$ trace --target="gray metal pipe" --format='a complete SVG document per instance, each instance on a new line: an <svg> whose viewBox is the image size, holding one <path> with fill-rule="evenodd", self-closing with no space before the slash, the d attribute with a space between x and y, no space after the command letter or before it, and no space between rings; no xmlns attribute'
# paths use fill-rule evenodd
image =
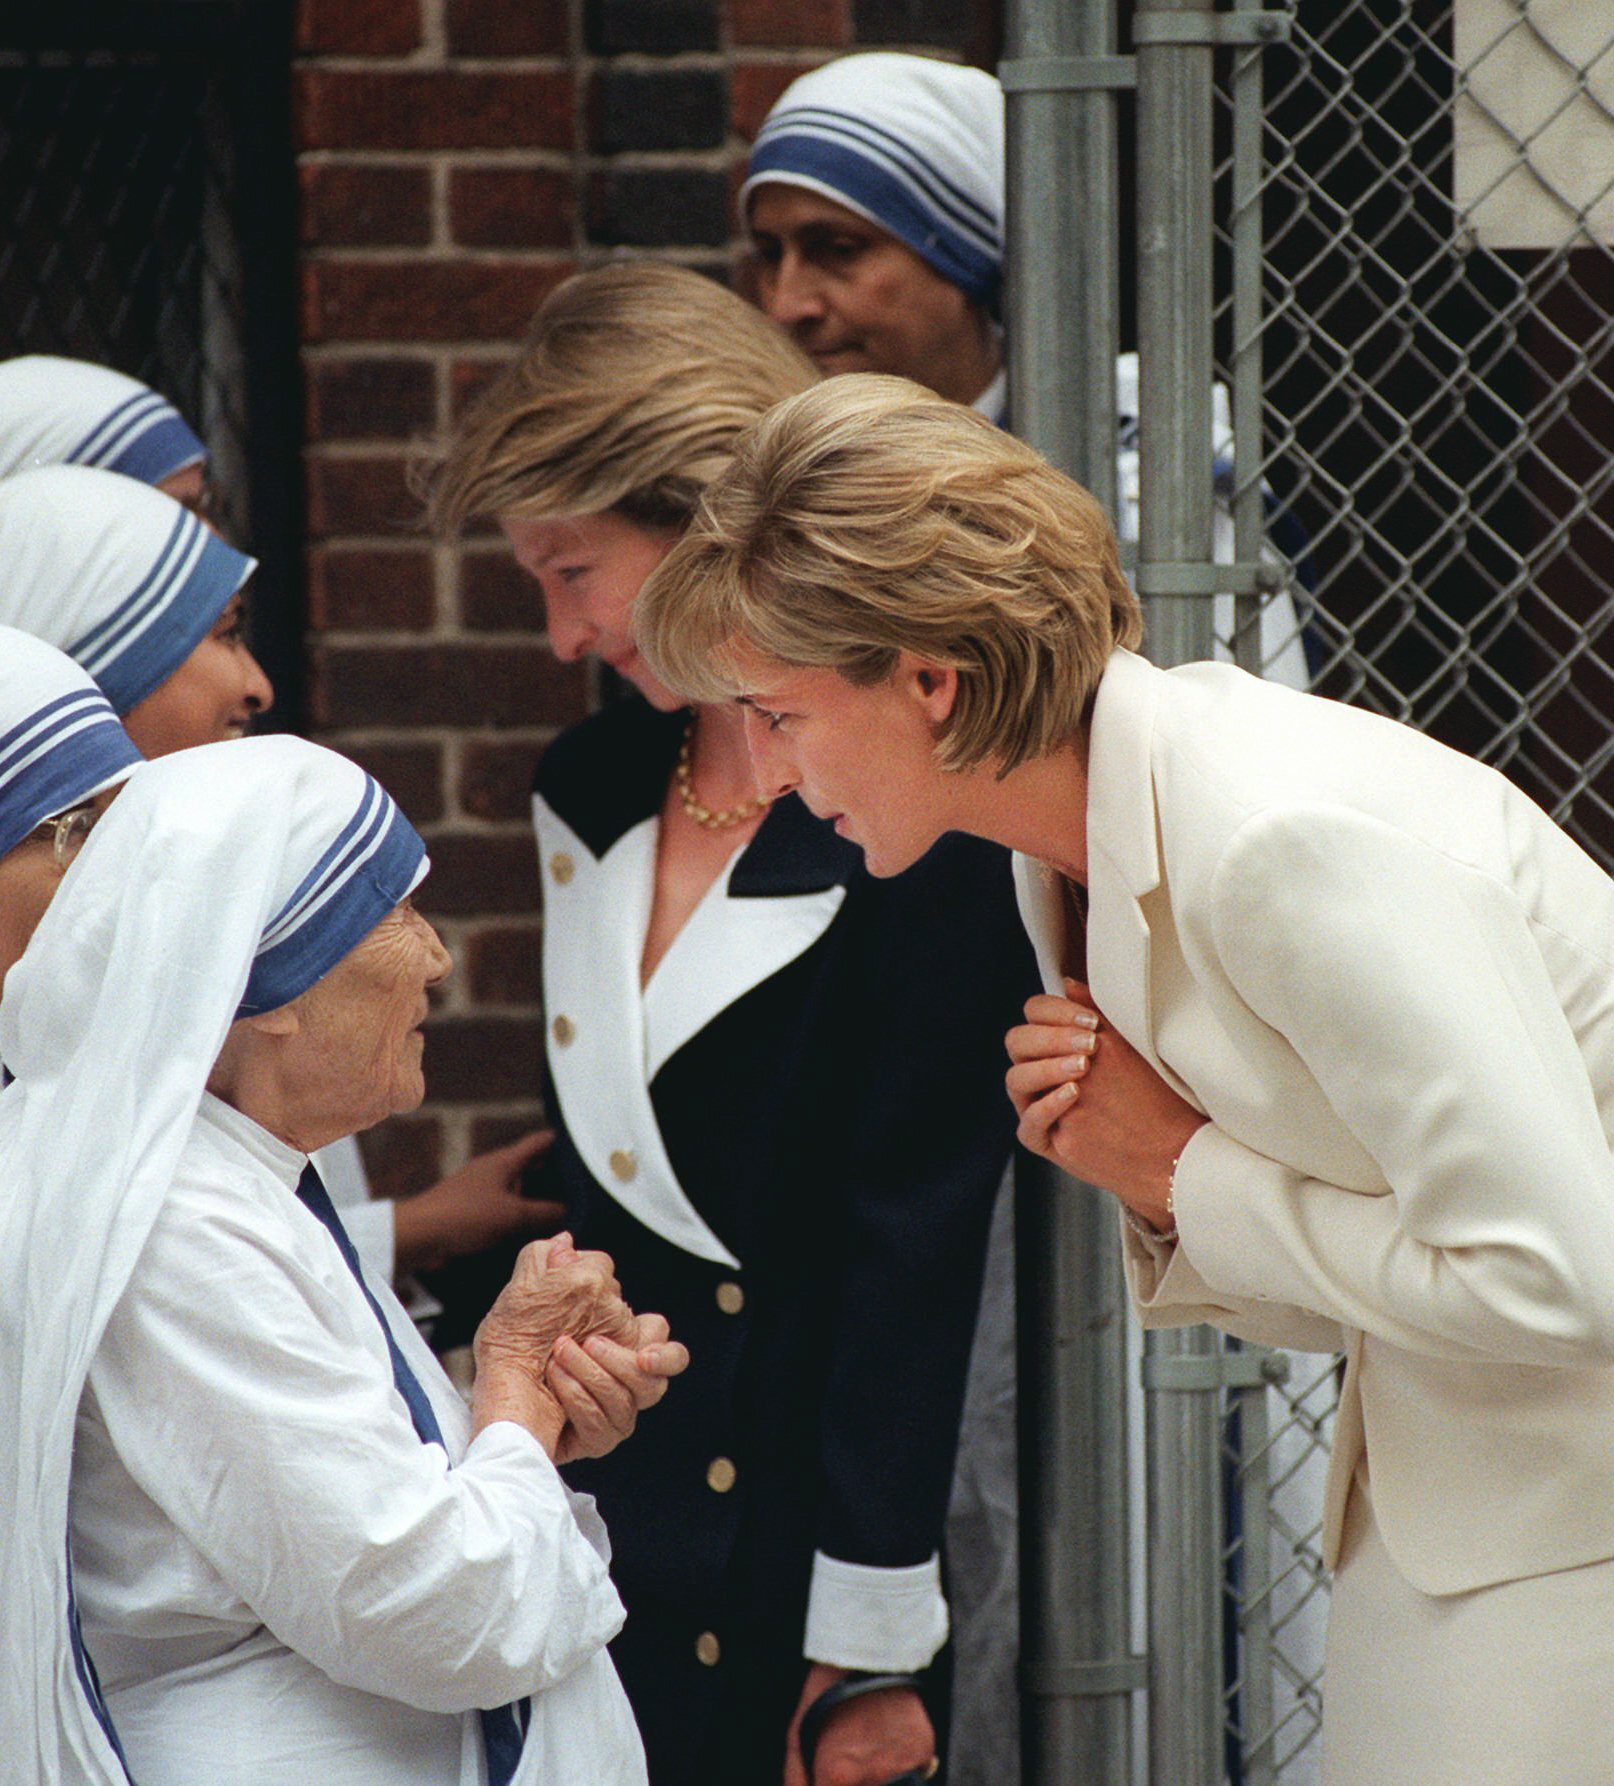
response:
<svg viewBox="0 0 1614 1786"><path fill-rule="evenodd" d="M1142 1669L1130 1654L1124 1294L1112 1201L1042 1162L1022 1156L1015 1180L1019 1366L1022 1761L1025 1786L1130 1786L1132 1694ZM1019 435L1089 488L1111 514L1116 504L1117 203L1115 85L1130 75L1115 59L1114 0L1009 0L1002 76L1008 95L1007 333L1012 424Z"/></svg>
<svg viewBox="0 0 1614 1786"><path fill-rule="evenodd" d="M1177 567L1208 566L1213 560L1212 411L1212 51L1209 42L1171 41L1174 27L1208 11L1191 0L1138 0L1136 12L1140 402L1139 587L1166 590L1190 581ZM1150 1334L1146 1361L1148 1488L1150 1778L1160 1786L1219 1786L1224 1776L1222 1735L1221 1546L1219 1459L1221 1396L1213 1389L1184 1387L1219 1348L1216 1334L1203 1327ZM1202 593L1156 593L1147 599L1149 655L1163 666L1211 657L1213 643L1211 585ZM1165 17L1158 41L1150 24Z"/></svg>

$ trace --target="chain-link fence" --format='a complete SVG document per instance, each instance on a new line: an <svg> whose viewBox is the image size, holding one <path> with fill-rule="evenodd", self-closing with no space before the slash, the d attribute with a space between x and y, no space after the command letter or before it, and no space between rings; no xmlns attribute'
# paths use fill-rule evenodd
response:
<svg viewBox="0 0 1614 1786"><path fill-rule="evenodd" d="M1577 0L1299 0L1294 12L1220 25L1216 63L1216 372L1233 390L1237 493L1256 514L1266 553L1280 548L1317 690L1403 719L1505 770L1606 865L1614 866L1614 24L1614 9ZM1229 1391L1224 1426L1228 1776L1295 1786L1318 1779L1324 1577L1320 1554L1321 1484L1338 1386L1334 1360L1296 1354L1267 1361L1273 1384ZM1272 594L1245 597L1242 629L1252 656L1254 613Z"/></svg>
<svg viewBox="0 0 1614 1786"><path fill-rule="evenodd" d="M287 116L291 17L283 0L140 0L134 4L77 2L48 8L10 8L0 27L0 357L43 352L96 361L137 376L174 402L207 443L216 520L225 532L264 560L254 591L258 646L280 694L279 718L293 724L300 667L300 540L292 170Z"/></svg>

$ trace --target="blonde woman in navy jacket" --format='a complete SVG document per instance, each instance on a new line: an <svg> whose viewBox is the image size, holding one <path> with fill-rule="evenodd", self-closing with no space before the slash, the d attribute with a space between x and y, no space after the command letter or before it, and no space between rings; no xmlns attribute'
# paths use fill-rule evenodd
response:
<svg viewBox="0 0 1614 1786"><path fill-rule="evenodd" d="M636 690L560 737L541 760L533 799L545 898L544 981L554 1143L541 1183L583 1245L610 1248L627 1294L657 1298L687 1337L693 1361L671 1413L623 1465L577 1471L605 1514L629 1622L613 1651L642 1726L656 1786L799 1786L793 1729L803 1707L849 1670L916 1671L933 1662L948 1629L938 1558L989 1217L1013 1137L996 1036L1035 981L1004 858L970 839L947 840L909 878L885 884L866 873L856 843L796 799L756 799L737 709L686 706L651 675L633 644L630 616L641 583L675 541L745 425L816 379L812 367L762 316L707 279L665 266L613 265L570 280L543 305L526 348L453 443L433 490L439 524L492 515L540 592L557 655L598 657ZM917 1693L893 1690L842 1707L825 1729L818 1773L874 1786L936 1759L936 1725Z"/></svg>

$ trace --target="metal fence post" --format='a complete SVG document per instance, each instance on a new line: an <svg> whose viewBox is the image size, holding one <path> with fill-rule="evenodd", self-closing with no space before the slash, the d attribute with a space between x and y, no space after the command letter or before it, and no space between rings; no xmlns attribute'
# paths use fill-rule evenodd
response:
<svg viewBox="0 0 1614 1786"><path fill-rule="evenodd" d="M1022 1767L1025 1786L1130 1786L1131 1692L1143 1684L1142 1664L1130 1654L1124 1289L1110 1199L1023 1155L1016 1176L1019 1350ZM1016 432L1087 486L1112 513L1116 502L1117 202L1115 95L1131 78L1130 64L1115 56L1114 0L1009 0L1002 79L1007 93L1008 168L1007 275L1011 413Z"/></svg>
<svg viewBox="0 0 1614 1786"><path fill-rule="evenodd" d="M1149 654L1165 666L1212 656L1212 206L1212 16L1190 0L1139 0L1134 20L1137 78L1140 519L1137 588L1147 601ZM1218 1337L1205 1327L1149 1334L1145 1371L1147 1394L1150 1775L1159 1786L1218 1786L1223 1778L1220 1501L1219 1480L1220 1391L1198 1377L1215 1378Z"/></svg>

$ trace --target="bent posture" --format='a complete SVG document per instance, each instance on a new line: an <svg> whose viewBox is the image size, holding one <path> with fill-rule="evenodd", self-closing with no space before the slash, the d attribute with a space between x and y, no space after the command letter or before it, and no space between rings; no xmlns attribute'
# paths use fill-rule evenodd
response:
<svg viewBox="0 0 1614 1786"><path fill-rule="evenodd" d="M1021 1139L1118 1198L1131 1294L1148 1325L1210 1321L1255 1341L1349 1354L1326 1506L1326 1555L1338 1572L1326 1670L1325 1772L1339 1786L1539 1779L1580 1786L1603 1780L1614 1729L1614 1199L1614 884L1541 810L1498 774L1393 723L1203 663L1163 674L1134 654L1140 625L1108 525L1083 491L980 419L894 379L837 379L778 408L752 432L640 599L640 646L659 677L702 698L741 697L762 789L796 789L864 846L871 870L894 875L952 828L1008 844L1047 988L1008 1037ZM1071 979L1085 929L1086 985Z"/></svg>

